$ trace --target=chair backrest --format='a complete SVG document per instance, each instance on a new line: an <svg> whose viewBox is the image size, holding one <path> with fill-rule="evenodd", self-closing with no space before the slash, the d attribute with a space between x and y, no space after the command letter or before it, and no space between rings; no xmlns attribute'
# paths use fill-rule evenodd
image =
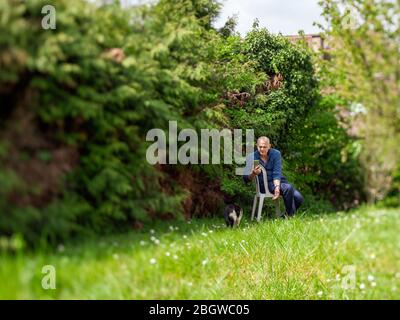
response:
<svg viewBox="0 0 400 320"><path fill-rule="evenodd" d="M265 193L263 193L260 191L259 182L260 177L258 176L256 176L256 191L257 195L264 195L267 197L273 197L274 195L269 192L268 185L267 173L264 167L262 166L260 166L262 171L261 179L263 179L264 185Z"/></svg>

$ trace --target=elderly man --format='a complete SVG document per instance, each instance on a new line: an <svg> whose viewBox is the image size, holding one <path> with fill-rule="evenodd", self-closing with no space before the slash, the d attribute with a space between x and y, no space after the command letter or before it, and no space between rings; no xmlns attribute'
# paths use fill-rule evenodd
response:
<svg viewBox="0 0 400 320"><path fill-rule="evenodd" d="M262 171L260 166L263 166L267 172L268 186L269 191L274 195L273 200L277 199L281 194L284 200L287 216L293 216L304 200L300 192L291 185L282 174L281 161L281 153L276 149L271 148L270 142L268 137L263 136L258 138L257 143L257 151L247 157L246 164L245 174L243 177L245 182L249 182L257 175L261 175ZM265 188L263 179L259 179L260 192L265 192ZM253 160L259 160L259 165L253 168Z"/></svg>

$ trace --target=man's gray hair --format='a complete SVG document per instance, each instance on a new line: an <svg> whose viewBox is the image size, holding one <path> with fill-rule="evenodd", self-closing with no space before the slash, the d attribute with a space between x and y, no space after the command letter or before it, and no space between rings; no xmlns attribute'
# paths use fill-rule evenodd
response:
<svg viewBox="0 0 400 320"><path fill-rule="evenodd" d="M260 136L257 140L257 146L261 140L263 140L267 142L267 144L270 144L270 139L268 137L264 136Z"/></svg>

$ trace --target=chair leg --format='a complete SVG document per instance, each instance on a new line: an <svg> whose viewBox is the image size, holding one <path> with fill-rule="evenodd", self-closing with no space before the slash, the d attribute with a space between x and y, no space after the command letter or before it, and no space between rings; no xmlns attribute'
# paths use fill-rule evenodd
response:
<svg viewBox="0 0 400 320"><path fill-rule="evenodd" d="M275 215L278 219L281 215L280 206L279 198L275 200L274 199L275 211Z"/></svg>
<svg viewBox="0 0 400 320"><path fill-rule="evenodd" d="M262 209L263 207L264 197L260 197L259 200L259 205L257 218L257 222L260 222L261 218Z"/></svg>
<svg viewBox="0 0 400 320"><path fill-rule="evenodd" d="M254 216L257 204L257 195L254 196L252 211L251 218L251 222L254 218Z"/></svg>

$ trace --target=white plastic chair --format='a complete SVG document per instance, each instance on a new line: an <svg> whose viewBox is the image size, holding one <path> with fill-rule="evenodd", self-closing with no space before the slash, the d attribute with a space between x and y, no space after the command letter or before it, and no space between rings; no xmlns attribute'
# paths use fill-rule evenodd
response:
<svg viewBox="0 0 400 320"><path fill-rule="evenodd" d="M264 167L260 166L262 171L261 179L262 177L264 184L265 193L260 192L259 181L259 176L256 176L256 193L254 197L251 219L252 220L254 219L254 215L258 204L257 222L261 221L261 216L264 200L266 198L272 198L274 195L269 192L268 187L267 173ZM279 198L273 201L275 206L275 216L280 218L281 214L280 209Z"/></svg>

